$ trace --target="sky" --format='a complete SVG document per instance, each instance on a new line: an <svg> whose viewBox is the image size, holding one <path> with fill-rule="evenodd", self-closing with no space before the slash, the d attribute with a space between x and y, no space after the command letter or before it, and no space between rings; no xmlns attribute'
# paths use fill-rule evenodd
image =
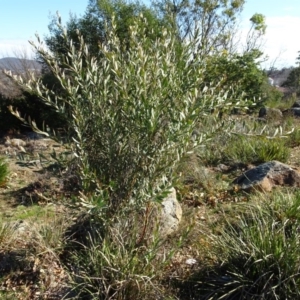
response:
<svg viewBox="0 0 300 300"><path fill-rule="evenodd" d="M300 39L298 34L300 27L300 0L248 0L245 4L241 17L242 17L242 28L249 27L250 22L249 20L253 14L260 13L265 16L267 28L265 37L264 38L263 49L264 53L268 55L269 59L265 64L265 68L272 67L275 63L275 67L279 68L292 66L296 66L296 59L300 50Z"/></svg>
<svg viewBox="0 0 300 300"><path fill-rule="evenodd" d="M70 12L79 16L83 15L88 4L88 0L50 0L46 1L36 0L0 0L0 58L12 56L16 56L20 53L28 52L28 56L32 56L31 48L27 40L35 40L36 32L42 38L49 33L48 26L53 15L58 11L62 18L64 24L69 18ZM268 59L264 64L265 68L276 66L278 68L295 66L297 56L300 49L300 39L298 35L300 27L300 0L246 0L240 21L242 32L247 32L251 25L249 20L254 13L260 13L266 16L266 21L267 29L262 48Z"/></svg>

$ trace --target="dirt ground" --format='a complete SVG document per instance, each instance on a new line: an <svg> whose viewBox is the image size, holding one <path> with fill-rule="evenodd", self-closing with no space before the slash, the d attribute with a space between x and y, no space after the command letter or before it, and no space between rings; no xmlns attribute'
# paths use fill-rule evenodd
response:
<svg viewBox="0 0 300 300"><path fill-rule="evenodd" d="M61 153L63 149L62 146L49 139L37 137L36 135L25 135L5 136L0 141L0 155L5 158L6 163L8 164L9 174L7 181L0 189L0 215L10 215L14 207L18 205L26 205L30 204L30 201L36 201L39 193L41 195L39 200L43 200L43 194L46 190L47 186L55 187L59 185L58 180L53 171L47 171L46 167L54 163L54 160L51 160L50 154L54 151ZM44 196L44 201L48 197ZM49 160L47 161L47 156Z"/></svg>
<svg viewBox="0 0 300 300"><path fill-rule="evenodd" d="M66 174L62 174L62 169L59 162L63 160L66 151L65 147L50 139L41 137L30 132L27 134L7 135L0 138L0 156L5 158L5 161L8 165L9 174L6 181L0 188L0 219L9 226L0 228L0 299L61 299L64 286L67 276L55 254L51 252L51 247L59 247L56 243L61 239L54 234L60 234L59 227L63 231L66 227L69 213L62 200L73 192L66 188L68 184ZM45 291L41 296L41 286ZM8 230L11 226L14 230L12 232ZM11 238L3 235L11 234ZM55 225L56 231L52 230ZM23 265L20 265L20 258Z"/></svg>

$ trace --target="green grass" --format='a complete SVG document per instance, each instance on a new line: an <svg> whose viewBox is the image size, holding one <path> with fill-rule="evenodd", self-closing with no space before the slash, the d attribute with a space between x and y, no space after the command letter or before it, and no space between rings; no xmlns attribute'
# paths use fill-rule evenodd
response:
<svg viewBox="0 0 300 300"><path fill-rule="evenodd" d="M80 299L118 299L122 300L131 299L168 299L171 293L163 283L167 273L166 270L171 261L173 255L180 246L186 233L178 240L174 239L172 249L166 239L161 237L158 230L158 219L154 216L153 211L149 212L149 218L146 225L142 216L145 216L142 210L138 212L124 213L120 215L109 225L107 224L103 227L96 223L90 223L91 226L82 227L84 237L84 242L80 241L71 241L70 248L69 257L67 265L77 265L77 272L71 275L74 283L74 289Z"/></svg>
<svg viewBox="0 0 300 300"><path fill-rule="evenodd" d="M9 173L8 168L8 166L4 159L0 157L0 186L4 184Z"/></svg>
<svg viewBox="0 0 300 300"><path fill-rule="evenodd" d="M9 210L8 216L4 216L7 221L12 221L17 220L26 221L24 220L39 222L37 223L46 222L54 218L55 217L55 213L54 208L50 206L48 207L44 207L39 205L35 205L27 206L19 205L13 209L13 211Z"/></svg>
<svg viewBox="0 0 300 300"><path fill-rule="evenodd" d="M289 135L287 140L286 143L287 147L292 147L290 148L300 146L300 129L297 129L295 130Z"/></svg>
<svg viewBox="0 0 300 300"><path fill-rule="evenodd" d="M286 144L286 139L279 137L270 139L260 136L253 137L240 135L242 136L232 136L228 138L226 144L219 144L217 141L203 150L199 151L198 155L206 165L215 165L220 163L227 164L234 164L238 163L247 164L257 164L266 162L272 160L277 160L282 162L286 162L290 155L290 151Z"/></svg>
<svg viewBox="0 0 300 300"><path fill-rule="evenodd" d="M228 160L239 161L243 163L261 163L273 160L277 160L282 162L286 162L289 157L289 150L285 143L285 139L279 138L270 139L263 137L238 137L233 140L225 151L225 155Z"/></svg>
<svg viewBox="0 0 300 300"><path fill-rule="evenodd" d="M189 294L189 297L185 299L300 299L300 272L299 241L300 235L299 231L300 221L300 193L292 194L275 193L270 199L261 195L254 202L245 204L239 207L235 207L236 219L228 218L225 214L224 219L217 221L223 224L222 229L215 232L204 233L210 242L211 248L207 255L209 264L203 263L203 268L199 271L192 274L181 286L182 293Z"/></svg>

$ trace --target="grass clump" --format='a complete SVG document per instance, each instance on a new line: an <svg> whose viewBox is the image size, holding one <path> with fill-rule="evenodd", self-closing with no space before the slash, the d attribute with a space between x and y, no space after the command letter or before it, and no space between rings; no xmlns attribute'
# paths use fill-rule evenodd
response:
<svg viewBox="0 0 300 300"><path fill-rule="evenodd" d="M241 136L239 137L234 137L228 145L224 152L225 160L232 161L238 161L242 163L261 163L273 160L277 160L282 162L286 162L289 157L289 150L287 146L286 148L285 140L281 138L277 138L269 139L265 137L249 137Z"/></svg>
<svg viewBox="0 0 300 300"><path fill-rule="evenodd" d="M67 261L67 265L77 267L70 270L73 281L73 290L79 299L118 299L122 300L131 299L168 299L170 292L167 287L163 282L167 273L166 270L176 249L180 246L182 241L174 242L171 251L167 246L166 239L160 236L158 229L159 222L152 210L147 212L139 211L133 211L119 214L110 226L101 227L96 220L90 222L89 230L86 225L83 240L71 241L70 251ZM148 217L142 215L149 214ZM143 222L146 218L148 222Z"/></svg>
<svg viewBox="0 0 300 300"><path fill-rule="evenodd" d="M6 162L5 164L5 159L0 157L0 186L4 184L9 173L8 168L8 166Z"/></svg>
<svg viewBox="0 0 300 300"><path fill-rule="evenodd" d="M228 137L227 142L222 144L219 140L213 141L213 143L199 153L199 156L204 159L205 164L211 165L215 165L219 163L232 164L236 164L240 163L245 164L258 164L273 160L277 160L284 163L289 159L290 154L290 150L287 146L287 141L282 138L268 138L260 136L253 137L249 136L237 135L239 136L232 136ZM217 141L218 145L215 145Z"/></svg>
<svg viewBox="0 0 300 300"><path fill-rule="evenodd" d="M239 211L239 216L234 219L228 219L225 215L225 224L222 229L218 229L218 233L210 233L208 237L211 244L211 251L207 254L211 259L210 265L205 269L191 276L185 287L196 299L298 299L300 295L300 260L299 256L300 194L281 194L277 193L272 198L270 203L260 198L261 203L243 205Z"/></svg>
<svg viewBox="0 0 300 300"><path fill-rule="evenodd" d="M300 129L297 129L295 130L289 135L287 140L286 143L287 147L291 147L291 148L300 146Z"/></svg>
<svg viewBox="0 0 300 300"><path fill-rule="evenodd" d="M64 232L65 232L68 222L67 218L60 216L56 216L51 219L52 220L40 225L36 220L30 222L30 220L24 221L18 221L0 222L0 284L1 290L0 299L33 299L37 297L40 299L46 299L57 292L61 295L53 299L62 299L63 290L67 284L67 276L61 264L59 257L65 246Z"/></svg>

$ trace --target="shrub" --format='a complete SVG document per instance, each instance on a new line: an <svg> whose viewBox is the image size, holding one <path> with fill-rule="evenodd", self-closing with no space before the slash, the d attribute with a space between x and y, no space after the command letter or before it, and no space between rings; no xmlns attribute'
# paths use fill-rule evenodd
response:
<svg viewBox="0 0 300 300"><path fill-rule="evenodd" d="M175 165L191 146L191 135L196 123L213 109L229 109L234 105L221 90L217 95L212 87L199 88L203 76L204 66L197 54L197 39L179 46L174 34L165 30L160 38L150 43L141 19L132 26L129 38L129 49L124 50L116 33L114 21L106 33L108 41L99 45L100 55L98 59L90 55L83 38L79 35L80 51L75 48L63 29L63 37L69 46L68 53L63 62L65 69L61 69L62 62L58 63L53 56L40 46L34 47L47 64L65 92L65 97L53 94L41 81L34 78L27 84L18 81L24 88L37 95L48 105L63 113L67 107L71 110L68 127L74 129L73 148L81 170L82 181L86 192L97 193L93 198L98 204L103 203L116 209L123 203L140 203L148 200L171 184ZM201 136L194 141L195 146L201 141ZM191 61L191 53L195 54ZM18 112L13 113L19 117Z"/></svg>

